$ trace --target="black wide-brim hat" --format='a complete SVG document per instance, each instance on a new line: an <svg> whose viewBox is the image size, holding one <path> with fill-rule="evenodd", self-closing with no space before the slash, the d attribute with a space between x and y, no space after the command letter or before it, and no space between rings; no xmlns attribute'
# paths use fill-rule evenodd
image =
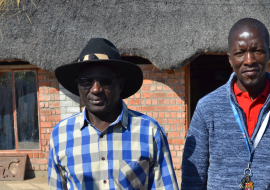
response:
<svg viewBox="0 0 270 190"><path fill-rule="evenodd" d="M55 73L56 77L61 85L69 91L75 95L79 96L78 86L75 81L77 77L77 73L78 69L85 65L89 65L94 63L101 64L105 64L113 67L120 71L121 74L125 80L124 86L120 96L123 99L129 97L137 92L141 88L143 80L143 76L142 71L139 66L132 63L126 61L122 61L119 52L115 46L111 42L106 39L102 38L92 38L85 47L82 51L77 62L73 62L65 65L60 66L56 68Z"/></svg>

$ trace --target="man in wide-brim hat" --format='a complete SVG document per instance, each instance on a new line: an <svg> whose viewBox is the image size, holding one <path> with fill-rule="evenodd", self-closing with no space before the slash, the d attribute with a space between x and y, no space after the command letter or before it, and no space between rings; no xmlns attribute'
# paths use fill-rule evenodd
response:
<svg viewBox="0 0 270 190"><path fill-rule="evenodd" d="M84 111L63 120L54 127L50 138L49 165L48 172L50 189L171 189L178 189L166 136L163 130L156 121L149 117L137 112L128 109L126 105L122 100L132 95L138 91L142 85L143 77L140 67L131 63L121 60L120 55L117 49L112 43L105 39L99 38L93 38L88 43L81 53L78 61L58 67L55 71L56 76L61 85L74 94L79 96L85 107Z"/></svg>

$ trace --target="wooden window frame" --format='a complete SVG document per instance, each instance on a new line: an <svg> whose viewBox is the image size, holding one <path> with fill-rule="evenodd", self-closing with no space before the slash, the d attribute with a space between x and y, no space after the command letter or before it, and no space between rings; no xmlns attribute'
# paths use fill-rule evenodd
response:
<svg viewBox="0 0 270 190"><path fill-rule="evenodd" d="M191 117L190 108L190 63L188 63L185 67L185 96L186 104L185 102L186 112L186 136L187 134L189 129L189 125L191 120L190 115Z"/></svg>
<svg viewBox="0 0 270 190"><path fill-rule="evenodd" d="M11 150L0 150L0 153L6 153L10 154L15 153L13 154L20 153L40 153L42 150L41 127L40 129L41 123L40 115L39 92L38 73L38 69L36 66L32 65L9 65L11 66L5 65L1 65L0 68L0 72L11 72L12 78L12 87L13 105L13 109L14 127L15 145L15 149ZM27 149L19 150L18 147L18 143L17 124L16 103L15 92L14 73L17 71L32 71L36 72L36 78L37 98L38 119L39 137L39 149Z"/></svg>

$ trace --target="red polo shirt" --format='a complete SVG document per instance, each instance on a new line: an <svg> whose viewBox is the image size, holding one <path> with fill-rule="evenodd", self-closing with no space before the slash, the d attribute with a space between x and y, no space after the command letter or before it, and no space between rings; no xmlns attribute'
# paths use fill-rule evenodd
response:
<svg viewBox="0 0 270 190"><path fill-rule="evenodd" d="M255 98L252 102L249 96L248 92L244 92L239 89L236 84L236 81L234 84L234 93L236 97L237 101L244 112L246 117L247 128L249 136L250 137L251 137L258 119L259 112L266 100L270 92L270 85L268 80L264 80L266 81L266 86L264 90L259 94L257 98Z"/></svg>

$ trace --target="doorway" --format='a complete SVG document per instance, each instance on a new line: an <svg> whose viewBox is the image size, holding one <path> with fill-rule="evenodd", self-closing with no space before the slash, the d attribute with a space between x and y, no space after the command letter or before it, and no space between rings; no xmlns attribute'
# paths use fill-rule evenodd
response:
<svg viewBox="0 0 270 190"><path fill-rule="evenodd" d="M189 120L191 120L197 104L200 99L209 93L213 91L227 82L232 72L232 69L229 63L227 55L201 55L194 59L190 64L190 93L189 91L190 96L189 103L190 107L189 112Z"/></svg>

